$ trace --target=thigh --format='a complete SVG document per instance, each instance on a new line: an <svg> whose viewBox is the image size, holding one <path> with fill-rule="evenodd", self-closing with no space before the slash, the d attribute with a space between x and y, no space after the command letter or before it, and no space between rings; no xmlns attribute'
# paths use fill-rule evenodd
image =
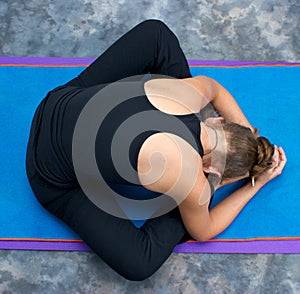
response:
<svg viewBox="0 0 300 294"><path fill-rule="evenodd" d="M100 84L113 82L127 77L149 73L165 75L180 78L186 78L191 76L188 64L185 56L175 35L163 22L156 20L148 20L139 24L125 34L112 45L76 78L68 84L88 87Z"/></svg>
<svg viewBox="0 0 300 294"><path fill-rule="evenodd" d="M59 189L44 182L43 184L34 177L31 183L34 192L39 200L46 209L64 222L85 241L88 246L113 269L125 278L132 280L142 280L150 276L159 268L172 252L175 245L182 240L186 232L177 209L166 214L160 217L148 220L141 228L137 228L130 220L116 217L105 212L93 204L79 187L67 190Z"/></svg>

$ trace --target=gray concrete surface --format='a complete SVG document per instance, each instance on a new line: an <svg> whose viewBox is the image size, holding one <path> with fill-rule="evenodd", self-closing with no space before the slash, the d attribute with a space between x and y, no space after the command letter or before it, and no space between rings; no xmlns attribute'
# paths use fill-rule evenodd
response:
<svg viewBox="0 0 300 294"><path fill-rule="evenodd" d="M121 35L140 21L150 18L157 18L166 22L177 35L188 58L197 59L254 60L261 61L300 61L300 32L299 28L300 0L200 0L196 1L160 0L121 0L117 1L77 0L60 1L56 0L0 0L0 55L35 56L96 57ZM156 274L144 282L129 282L120 277L109 268L93 253L18 251L2 250L0 254L0 293L173 293L300 293L300 255L178 254L173 254Z"/></svg>

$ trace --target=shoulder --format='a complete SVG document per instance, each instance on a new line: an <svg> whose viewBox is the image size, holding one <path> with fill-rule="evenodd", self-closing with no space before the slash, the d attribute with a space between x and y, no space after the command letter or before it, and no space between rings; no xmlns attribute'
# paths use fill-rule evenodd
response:
<svg viewBox="0 0 300 294"><path fill-rule="evenodd" d="M211 102L213 98L215 95L216 89L216 85L217 85L215 80L209 77L205 76L199 76L201 75L190 78L184 79L184 81L195 88L198 92L202 94L203 98L204 96L206 100L206 104L208 102Z"/></svg>
<svg viewBox="0 0 300 294"><path fill-rule="evenodd" d="M144 87L145 93L149 100L154 106L160 110L170 114L184 114L193 112L195 113L199 112L202 108L203 93L199 89L193 85L193 78L184 79L166 78L162 78L158 79L152 79L144 83Z"/></svg>
<svg viewBox="0 0 300 294"><path fill-rule="evenodd" d="M206 179L202 167L202 161L201 157L195 149L187 142L179 136L169 133L157 133L147 138L140 150L138 161L138 173L141 184L146 188L153 191L163 193L175 199L178 204L183 202L189 195L194 194L205 183Z"/></svg>

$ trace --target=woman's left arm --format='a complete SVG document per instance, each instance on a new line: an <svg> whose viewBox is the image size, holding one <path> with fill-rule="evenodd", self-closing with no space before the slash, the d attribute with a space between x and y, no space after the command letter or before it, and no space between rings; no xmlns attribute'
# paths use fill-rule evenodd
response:
<svg viewBox="0 0 300 294"><path fill-rule="evenodd" d="M254 130L244 114L239 106L231 94L219 83L215 80L211 78L204 76L197 76L191 79L194 79L193 85L198 88L200 92L204 94L207 100L212 104L219 114L229 121L248 127L253 131Z"/></svg>

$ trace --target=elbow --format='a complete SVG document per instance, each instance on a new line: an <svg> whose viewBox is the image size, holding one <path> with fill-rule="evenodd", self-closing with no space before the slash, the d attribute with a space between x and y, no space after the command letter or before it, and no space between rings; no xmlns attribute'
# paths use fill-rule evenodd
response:
<svg viewBox="0 0 300 294"><path fill-rule="evenodd" d="M213 235L212 235L206 232L202 232L195 235L197 236L194 236L194 239L199 242L206 242L210 240L215 236Z"/></svg>
<svg viewBox="0 0 300 294"><path fill-rule="evenodd" d="M195 239L200 242L205 242L210 240L212 238L210 238L206 236L199 236Z"/></svg>

